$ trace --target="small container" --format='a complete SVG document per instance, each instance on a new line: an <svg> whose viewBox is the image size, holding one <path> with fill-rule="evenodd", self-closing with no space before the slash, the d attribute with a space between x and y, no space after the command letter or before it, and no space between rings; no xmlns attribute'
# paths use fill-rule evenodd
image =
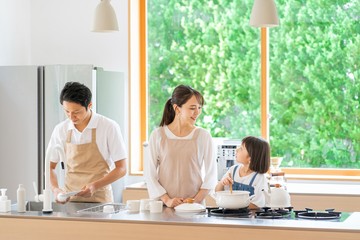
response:
<svg viewBox="0 0 360 240"><path fill-rule="evenodd" d="M26 212L26 192L24 187L23 184L19 184L19 186L17 190L17 212L21 213Z"/></svg>
<svg viewBox="0 0 360 240"><path fill-rule="evenodd" d="M153 199L141 199L140 202L140 211L149 211L150 209L150 203L154 201Z"/></svg>
<svg viewBox="0 0 360 240"><path fill-rule="evenodd" d="M149 203L150 207L150 213L161 213L163 209L163 202L161 201L153 201Z"/></svg>
<svg viewBox="0 0 360 240"><path fill-rule="evenodd" d="M103 212L106 213L114 213L115 211L115 210L114 206L110 205L106 205L104 206L103 207Z"/></svg>
<svg viewBox="0 0 360 240"><path fill-rule="evenodd" d="M11 210L11 199L10 201L6 195L6 193L7 189L0 189L1 193L0 200L0 212L4 213L12 211Z"/></svg>
<svg viewBox="0 0 360 240"><path fill-rule="evenodd" d="M127 200L127 207L128 211L132 213L139 212L140 208L140 200Z"/></svg>

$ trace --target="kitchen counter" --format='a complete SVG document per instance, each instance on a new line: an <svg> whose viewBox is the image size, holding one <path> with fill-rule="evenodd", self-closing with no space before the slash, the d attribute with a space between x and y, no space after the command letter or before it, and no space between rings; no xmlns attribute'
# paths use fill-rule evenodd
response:
<svg viewBox="0 0 360 240"><path fill-rule="evenodd" d="M72 238L76 234L77 239L85 239L89 240L103 238L113 239L116 237L120 239L173 239L208 239L233 239L236 235L240 235L246 239L282 239L286 237L293 239L313 239L317 238L332 239L359 239L360 233L360 212L353 212L343 223L336 220L308 220L286 219L259 219L254 217L244 219L217 217L209 217L206 212L193 215L180 215L171 208L164 208L163 212L158 214L152 214L148 212L130 213L125 209L116 214L94 213L71 213L55 212L46 215L41 212L29 211L25 213L18 213L14 211L7 213L0 213L1 239L49 239L49 233L52 239L58 239L68 237Z"/></svg>

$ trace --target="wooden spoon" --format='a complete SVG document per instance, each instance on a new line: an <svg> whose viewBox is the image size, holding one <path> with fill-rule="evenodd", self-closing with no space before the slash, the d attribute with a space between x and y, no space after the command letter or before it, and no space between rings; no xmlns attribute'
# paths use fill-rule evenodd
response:
<svg viewBox="0 0 360 240"><path fill-rule="evenodd" d="M233 189L232 188L232 182L229 187L230 187L230 193L232 194ZM231 173L229 171L228 175L230 178L231 180Z"/></svg>

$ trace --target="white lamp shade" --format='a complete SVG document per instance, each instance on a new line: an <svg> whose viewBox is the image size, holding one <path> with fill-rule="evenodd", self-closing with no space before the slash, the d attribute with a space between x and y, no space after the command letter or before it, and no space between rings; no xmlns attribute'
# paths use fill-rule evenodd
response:
<svg viewBox="0 0 360 240"><path fill-rule="evenodd" d="M257 27L274 27L279 25L279 20L274 0L255 0L254 3L251 14L250 19L250 26Z"/></svg>
<svg viewBox="0 0 360 240"><path fill-rule="evenodd" d="M101 1L96 8L95 13L95 15L93 29L94 32L107 32L118 31L119 29L116 14L113 8L110 3L110 0L101 0Z"/></svg>

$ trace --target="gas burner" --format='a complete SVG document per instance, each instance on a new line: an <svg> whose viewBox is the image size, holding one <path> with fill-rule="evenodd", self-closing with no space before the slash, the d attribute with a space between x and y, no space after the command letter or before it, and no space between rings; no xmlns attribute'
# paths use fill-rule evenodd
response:
<svg viewBox="0 0 360 240"><path fill-rule="evenodd" d="M234 209L215 208L207 208L208 210L208 216L232 217L236 217L249 218L251 215L251 213L248 208Z"/></svg>
<svg viewBox="0 0 360 240"><path fill-rule="evenodd" d="M305 208L305 210L295 211L295 217L298 218L306 219L321 220L328 220L337 219L341 218L341 212L335 212L334 209L327 209L324 211L314 211L314 210L309 208Z"/></svg>
<svg viewBox="0 0 360 240"><path fill-rule="evenodd" d="M284 208L272 209L268 207L263 207L265 208L261 208L260 211L255 212L256 218L271 219L277 219L286 218L290 216L293 208L291 207Z"/></svg>

